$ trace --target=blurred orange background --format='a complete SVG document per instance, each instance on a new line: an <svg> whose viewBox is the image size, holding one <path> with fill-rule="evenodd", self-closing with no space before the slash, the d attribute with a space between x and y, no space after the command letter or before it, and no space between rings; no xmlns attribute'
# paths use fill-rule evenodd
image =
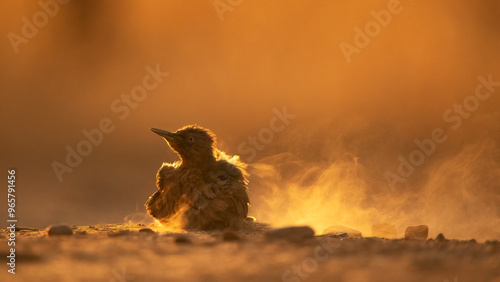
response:
<svg viewBox="0 0 500 282"><path fill-rule="evenodd" d="M122 222L127 215L144 212L143 202L155 191L155 174L162 161L172 162L178 158L149 128L154 127L172 130L194 123L210 128L217 134L219 147L230 154L241 154L237 146L269 125L275 107L296 115L283 132L276 133L272 141L250 161L250 184L251 214L276 225L311 223L320 233L327 225L342 224L361 230L368 237L371 224L386 222L395 224L401 232L406 225L429 224L432 237L441 231L453 238L500 239L500 88L478 106L456 131L442 119L445 111L474 93L480 76L492 75L494 81L500 81L500 1L400 1L402 10L348 63L339 45L343 42L353 45L357 27L361 28L374 19L370 12L386 9L389 1L242 1L219 17L213 1L75 1L58 5L58 11L25 43L13 48L8 35L12 33L22 36L23 16L30 21L42 8L37 1L18 1L6 3L1 12L0 68L2 137L2 167L17 169L17 215L21 226L44 227L52 223L87 224ZM414 140L430 138L434 128L444 128L449 138L394 191L388 188L384 173L397 171L399 154L406 158L416 147ZM97 128L102 118L110 118L115 127L72 172L63 174L63 182L59 181L51 165L54 161L65 163L67 145L75 148L85 137L81 131ZM147 66L157 66L170 75L122 120L111 108L112 102L142 83ZM296 182L305 175L312 175L310 181ZM6 209L0 215L3 223L7 218ZM6 202L6 185L0 201Z"/></svg>

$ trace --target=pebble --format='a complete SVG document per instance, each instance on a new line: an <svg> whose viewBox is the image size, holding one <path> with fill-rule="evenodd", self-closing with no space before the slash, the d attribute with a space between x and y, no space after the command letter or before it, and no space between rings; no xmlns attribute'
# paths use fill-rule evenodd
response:
<svg viewBox="0 0 500 282"><path fill-rule="evenodd" d="M140 233L145 234L149 234L153 235L157 233L156 232L149 228L142 228L137 231Z"/></svg>
<svg viewBox="0 0 500 282"><path fill-rule="evenodd" d="M113 237L127 236L128 235L131 233L130 230L126 229L125 230L113 231L108 233L108 236Z"/></svg>
<svg viewBox="0 0 500 282"><path fill-rule="evenodd" d="M256 222L256 218L252 216L247 216L246 219L246 221L252 222Z"/></svg>
<svg viewBox="0 0 500 282"><path fill-rule="evenodd" d="M406 228L405 233L405 239L409 239L426 240L428 235L428 226L426 225L421 225L417 226L410 226Z"/></svg>
<svg viewBox="0 0 500 282"><path fill-rule="evenodd" d="M347 238L350 236L346 233L342 232L339 232L335 233L330 233L319 235L322 237L328 237L338 239Z"/></svg>
<svg viewBox="0 0 500 282"><path fill-rule="evenodd" d="M306 238L310 238L314 236L315 232L311 227L307 226L292 226L288 227L273 229L266 231L265 236L268 239L283 239L291 241L299 241Z"/></svg>
<svg viewBox="0 0 500 282"><path fill-rule="evenodd" d="M192 241L188 236L184 235L177 235L175 239L175 243L180 244L191 244L192 242Z"/></svg>
<svg viewBox="0 0 500 282"><path fill-rule="evenodd" d="M231 230L224 232L222 236L223 241L237 241L241 240L241 238L238 234L233 231L229 231Z"/></svg>
<svg viewBox="0 0 500 282"><path fill-rule="evenodd" d="M323 231L323 234L331 234L338 235L342 233L348 234L347 235L347 236L352 237L357 237L361 238L362 237L362 233L360 231L347 227L340 225L335 225L327 228Z"/></svg>
<svg viewBox="0 0 500 282"><path fill-rule="evenodd" d="M47 228L48 234L50 236L69 236L73 235L73 231L72 230L69 226L65 225L52 225Z"/></svg>
<svg viewBox="0 0 500 282"><path fill-rule="evenodd" d="M447 241L446 240L446 239L442 233L439 233L436 238L436 241L441 242Z"/></svg>

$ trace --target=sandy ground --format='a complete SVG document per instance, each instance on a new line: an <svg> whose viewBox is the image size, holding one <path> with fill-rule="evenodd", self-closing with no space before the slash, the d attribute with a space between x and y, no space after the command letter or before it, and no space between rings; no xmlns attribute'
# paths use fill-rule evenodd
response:
<svg viewBox="0 0 500 282"><path fill-rule="evenodd" d="M218 281L431 281L500 281L500 241L490 241L483 243L449 240L442 242L434 240L423 241L370 238L329 237L318 236L298 241L269 240L261 233L237 233L240 239L230 241L224 239L222 232L197 232L177 233L162 231L151 227L156 233L138 231L145 226L137 225L72 226L75 234L71 236L48 236L45 230L21 230L16 233L16 275L9 274L5 262L0 275L0 281ZM4 262L8 253L7 239L8 234L6 229L1 231L0 252Z"/></svg>

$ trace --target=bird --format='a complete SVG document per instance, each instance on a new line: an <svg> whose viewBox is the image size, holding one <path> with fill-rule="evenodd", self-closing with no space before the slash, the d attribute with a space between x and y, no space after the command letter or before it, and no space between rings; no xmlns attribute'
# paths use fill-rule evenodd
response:
<svg viewBox="0 0 500 282"><path fill-rule="evenodd" d="M172 163L163 163L156 175L156 181L157 191L149 197L145 205L148 213L162 225L167 225L177 223L182 229L207 230L222 230L226 229L239 230L248 228L256 219L247 215L250 204L247 192L248 186L248 175L245 162L240 161L239 156L230 156L216 147L216 136L211 130L195 124L182 127L174 132L153 128L149 129L163 138L173 151L179 156L180 160Z"/></svg>

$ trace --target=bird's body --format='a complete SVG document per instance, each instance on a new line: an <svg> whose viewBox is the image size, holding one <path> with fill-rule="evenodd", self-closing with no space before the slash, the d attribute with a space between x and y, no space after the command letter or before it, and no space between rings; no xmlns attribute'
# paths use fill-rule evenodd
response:
<svg viewBox="0 0 500 282"><path fill-rule="evenodd" d="M163 163L157 174L157 180L156 184L158 189L146 202L148 213L162 223L167 224L174 220L181 223L182 227L188 229L223 229L227 228L240 229L249 223L252 219L247 218L249 201L246 191L248 182L246 178L245 164L239 161L238 156L230 157L215 147L215 136L210 130L197 126L186 126L173 133L163 130L151 129L156 133L165 138L172 149L180 156L181 160L174 163Z"/></svg>

